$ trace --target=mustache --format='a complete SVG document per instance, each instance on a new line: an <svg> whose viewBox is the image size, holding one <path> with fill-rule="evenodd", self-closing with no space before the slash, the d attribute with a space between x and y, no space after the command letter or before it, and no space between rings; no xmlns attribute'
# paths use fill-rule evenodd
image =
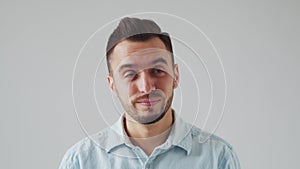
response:
<svg viewBox="0 0 300 169"><path fill-rule="evenodd" d="M160 91L152 91L151 93L147 94L137 95L133 100L133 102L136 102L141 99L146 99L154 97L159 97L159 98L163 97L163 96Z"/></svg>

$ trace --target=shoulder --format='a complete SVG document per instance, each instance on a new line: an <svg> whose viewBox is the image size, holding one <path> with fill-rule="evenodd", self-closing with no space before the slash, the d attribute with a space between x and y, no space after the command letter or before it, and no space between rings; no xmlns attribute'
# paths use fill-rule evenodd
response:
<svg viewBox="0 0 300 169"><path fill-rule="evenodd" d="M197 153L197 150L202 152L202 153L207 155L208 158L216 160L220 168L233 169L239 169L240 167L239 161L235 151L232 145L222 138L214 134L207 132L201 130L200 128L196 127L192 127L191 132L193 142L192 147L192 152Z"/></svg>
<svg viewBox="0 0 300 169"><path fill-rule="evenodd" d="M219 136L215 135L217 134L207 132L197 127L192 127L192 131L191 129L193 139L197 142L201 144L210 144L211 146L224 147L231 149L232 149L232 145L230 144L224 139Z"/></svg>
<svg viewBox="0 0 300 169"><path fill-rule="evenodd" d="M81 166L81 162L83 161L87 161L92 157L98 156L102 154L105 154L106 152L103 148L99 143L107 142L107 138L106 136L108 132L108 128L103 130L97 133L86 137L82 139L68 149L64 155L64 156L61 162L59 169L77 169L82 168Z"/></svg>

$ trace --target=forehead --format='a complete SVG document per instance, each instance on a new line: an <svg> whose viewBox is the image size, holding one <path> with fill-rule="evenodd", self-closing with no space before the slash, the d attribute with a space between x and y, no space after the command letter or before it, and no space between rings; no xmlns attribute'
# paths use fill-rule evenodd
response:
<svg viewBox="0 0 300 169"><path fill-rule="evenodd" d="M165 49L166 51L166 47L164 44L157 36L146 41L134 41L124 40L122 41L118 44L115 47L112 54L114 55L112 56L122 56L123 54L128 55L131 53L132 53L145 49L150 48L154 48Z"/></svg>
<svg viewBox="0 0 300 169"><path fill-rule="evenodd" d="M143 59L155 59L155 56L158 56L158 53L160 53L160 56L165 57L166 61L171 61L171 56L165 45L157 36L146 41L136 41L138 42L125 40L116 45L111 55L110 62L111 66L113 69L115 68L123 62L125 61L132 60L136 60L139 56L138 60Z"/></svg>

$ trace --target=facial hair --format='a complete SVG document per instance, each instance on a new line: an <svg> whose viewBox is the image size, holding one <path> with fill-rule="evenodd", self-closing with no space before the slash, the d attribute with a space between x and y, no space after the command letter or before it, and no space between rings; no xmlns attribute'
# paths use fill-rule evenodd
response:
<svg viewBox="0 0 300 169"><path fill-rule="evenodd" d="M173 91L172 94L167 101L166 105L162 112L161 111L160 116L157 116L159 117L149 122L147 122L141 123L147 125L155 123L159 121L164 117L171 106L173 98Z"/></svg>
<svg viewBox="0 0 300 169"><path fill-rule="evenodd" d="M135 108L132 107L125 103L120 99L121 103L122 104L125 111L126 112L125 116L126 118L126 115L130 116L129 119L131 118L137 122L141 124L143 124L147 125L155 123L159 121L164 117L171 106L173 98L173 89L171 95L167 100L167 101L164 106L163 105L159 111L159 112L155 117L155 115L151 117L150 116L151 120L148 119L150 118L141 117L143 116L137 115L140 113L136 111Z"/></svg>

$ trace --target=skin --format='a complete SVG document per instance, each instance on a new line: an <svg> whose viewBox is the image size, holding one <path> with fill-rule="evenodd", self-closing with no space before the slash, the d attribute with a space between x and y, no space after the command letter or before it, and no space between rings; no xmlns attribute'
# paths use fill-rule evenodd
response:
<svg viewBox="0 0 300 169"><path fill-rule="evenodd" d="M173 65L172 63L171 56L163 42L159 38L155 37L143 42L135 42L124 40L117 44L111 54L109 62L110 62L112 72L107 78L110 89L119 99L125 111L124 127L133 144L141 147L147 155L150 155L154 148L164 143L168 135L173 122L171 105L173 96L173 90L178 87L179 77L178 65Z"/></svg>

